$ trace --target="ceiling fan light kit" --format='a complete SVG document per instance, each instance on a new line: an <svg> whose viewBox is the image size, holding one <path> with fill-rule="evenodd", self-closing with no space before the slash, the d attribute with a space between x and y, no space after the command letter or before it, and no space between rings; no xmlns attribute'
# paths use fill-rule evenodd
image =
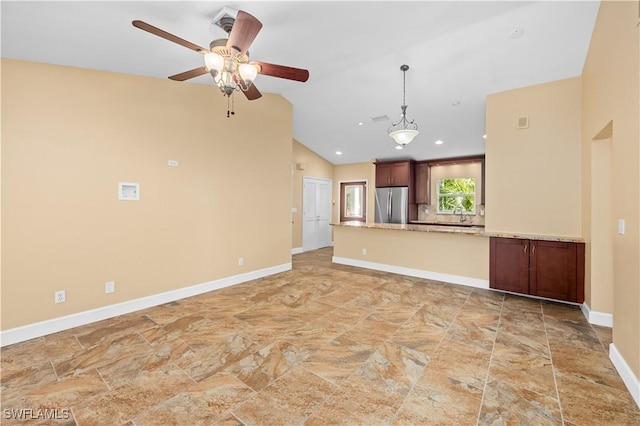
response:
<svg viewBox="0 0 640 426"><path fill-rule="evenodd" d="M232 18L233 10L226 8L220 13L224 12L219 24L229 35L227 39L218 39L211 42L208 50L137 19L132 22L134 26L150 33L188 48L202 54L204 58L204 66L168 77L176 81L184 81L208 73L212 76L215 84L228 99L227 117L235 114L233 110L233 96L236 91L242 91L248 100L254 100L263 96L253 83L258 74L304 82L308 80L309 74L308 70L260 62L249 62L248 49L263 26L258 19L243 11L238 11Z"/></svg>
<svg viewBox="0 0 640 426"><path fill-rule="evenodd" d="M414 120L409 121L406 117L406 112L407 108L406 101L406 72L410 67L407 65L403 65L399 68L403 73L403 103L401 107L401 121L394 123L388 128L388 135L398 144L403 147L412 142L413 139L419 134L418 127Z"/></svg>
<svg viewBox="0 0 640 426"><path fill-rule="evenodd" d="M227 42L226 38L212 41L210 47L210 51L204 54L204 58L205 66L213 78L215 83L226 96L231 96L234 91L247 91L258 74L258 65L254 64L248 63L248 54L242 54L234 49L228 48L223 44Z"/></svg>

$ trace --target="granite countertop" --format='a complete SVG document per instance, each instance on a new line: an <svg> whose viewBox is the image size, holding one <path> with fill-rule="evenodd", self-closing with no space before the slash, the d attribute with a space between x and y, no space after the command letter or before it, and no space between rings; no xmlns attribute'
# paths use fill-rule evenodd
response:
<svg viewBox="0 0 640 426"><path fill-rule="evenodd" d="M429 232L444 233L449 233L484 236L484 228L482 227L457 226L439 225L409 224L377 223L371 223L357 222L349 222L333 223L332 226L355 227L374 229L401 230L404 231Z"/></svg>
<svg viewBox="0 0 640 426"><path fill-rule="evenodd" d="M584 243L584 238L579 237L561 236L538 235L500 232L488 232L481 226L462 226L440 225L412 224L373 223L368 223L352 221L350 222L332 223L332 226L351 227L355 227L373 229L381 229L407 231L424 232L449 233L490 237L513 238L552 241L565 242Z"/></svg>
<svg viewBox="0 0 640 426"><path fill-rule="evenodd" d="M526 234L506 232L484 232L484 235L488 237L513 238L538 240L551 241L563 242L584 243L585 241L583 237L561 236L540 235L534 234Z"/></svg>

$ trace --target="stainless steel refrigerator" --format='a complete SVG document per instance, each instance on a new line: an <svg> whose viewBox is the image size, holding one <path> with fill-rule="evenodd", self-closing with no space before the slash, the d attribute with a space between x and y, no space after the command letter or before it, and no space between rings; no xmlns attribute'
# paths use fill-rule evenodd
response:
<svg viewBox="0 0 640 426"><path fill-rule="evenodd" d="M395 223L404 224L408 223L408 187L385 187L383 188L376 188L376 196L375 223Z"/></svg>

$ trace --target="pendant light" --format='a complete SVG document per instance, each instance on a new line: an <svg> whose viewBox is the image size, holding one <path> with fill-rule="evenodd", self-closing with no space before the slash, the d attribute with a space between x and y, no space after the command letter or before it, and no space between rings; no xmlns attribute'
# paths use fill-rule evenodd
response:
<svg viewBox="0 0 640 426"><path fill-rule="evenodd" d="M410 67L407 65L403 65L399 68L403 73L403 103L401 107L401 119L398 123L394 123L388 128L388 133L391 138L402 147L412 142L413 139L419 134L417 125L414 120L408 121L406 115L407 106L406 103L406 72Z"/></svg>

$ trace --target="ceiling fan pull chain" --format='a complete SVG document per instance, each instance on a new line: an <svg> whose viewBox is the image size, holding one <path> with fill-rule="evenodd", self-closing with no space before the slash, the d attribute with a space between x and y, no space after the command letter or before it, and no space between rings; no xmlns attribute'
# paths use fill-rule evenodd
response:
<svg viewBox="0 0 640 426"><path fill-rule="evenodd" d="M235 115L234 109L235 109L234 101L235 99L235 92L234 92L231 99L231 115Z"/></svg>
<svg viewBox="0 0 640 426"><path fill-rule="evenodd" d="M234 95L235 93L230 94L232 95L227 95L228 104L227 117L228 118L230 118L231 115L235 115L234 108Z"/></svg>

